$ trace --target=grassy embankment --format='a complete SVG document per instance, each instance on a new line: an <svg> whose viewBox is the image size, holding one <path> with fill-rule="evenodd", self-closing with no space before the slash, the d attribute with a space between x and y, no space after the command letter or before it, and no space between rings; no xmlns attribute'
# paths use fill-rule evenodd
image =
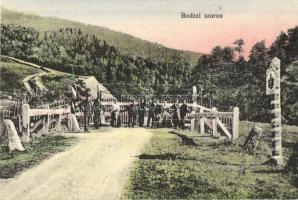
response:
<svg viewBox="0 0 298 200"><path fill-rule="evenodd" d="M22 81L27 76L43 72L43 70L27 66L22 64L16 63L5 58L1 57L0 58L0 77L1 75L0 84L0 97L4 95L10 95L10 96L15 94L18 95L25 91L24 85Z"/></svg>
<svg viewBox="0 0 298 200"><path fill-rule="evenodd" d="M58 135L53 136L46 136L37 138L33 138L29 143L25 145L25 151L21 152L9 153L8 147L7 140L0 144L0 178L9 178L13 177L17 174L23 170L39 163L52 155L56 153L61 152L78 141L76 137L64 136Z"/></svg>
<svg viewBox="0 0 298 200"><path fill-rule="evenodd" d="M72 75L63 73L51 73L53 74L48 74L44 76L41 76L41 81L48 90L54 92L56 96L62 95L69 91L69 86L71 86L74 80L72 77Z"/></svg>
<svg viewBox="0 0 298 200"><path fill-rule="evenodd" d="M0 83L0 97L4 97L7 95L16 97L26 91L23 83L23 79L27 76L44 72L43 70L14 62L4 57L0 57L0 72L1 76ZM72 84L73 80L72 75L63 73L55 72L57 73L50 73L46 75L41 76L41 81L50 91L54 91L54 95L58 96L65 93L69 89L68 87Z"/></svg>
<svg viewBox="0 0 298 200"><path fill-rule="evenodd" d="M292 126L284 126L283 133L284 160L287 165L284 169L280 169L262 165L270 156L270 126L265 124L259 124L263 129L263 133L254 156L246 154L241 152L241 147L253 124L248 122L241 122L240 133L240 138L235 144L218 143L217 140L206 137L199 137L198 135L187 132L170 133L167 129L161 129L153 130L153 136L150 144L144 149L143 154L139 156L139 160L135 162L135 167L131 174L130 180L122 198L137 199L179 199L190 198L195 199L202 198L206 199L213 198L221 199L228 198L283 198L290 199L298 197L298 161L297 157L298 147L298 127Z"/></svg>

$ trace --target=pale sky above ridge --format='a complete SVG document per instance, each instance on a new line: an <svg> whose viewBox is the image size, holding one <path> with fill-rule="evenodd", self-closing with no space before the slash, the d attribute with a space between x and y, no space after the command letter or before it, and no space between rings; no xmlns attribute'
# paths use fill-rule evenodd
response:
<svg viewBox="0 0 298 200"><path fill-rule="evenodd" d="M298 0L221 0L111 0L33 0L2 0L1 5L8 9L45 16L53 16L68 19L85 23L107 27L110 29L127 33L146 40L159 43L165 46L178 49L209 53L215 45L227 46L232 45L233 41L239 38L243 38L245 42L245 54L247 55L252 45L264 38L268 47L281 31L285 31L298 25ZM189 13L214 14L218 13L223 14L223 19L186 19L181 18L181 12Z"/></svg>

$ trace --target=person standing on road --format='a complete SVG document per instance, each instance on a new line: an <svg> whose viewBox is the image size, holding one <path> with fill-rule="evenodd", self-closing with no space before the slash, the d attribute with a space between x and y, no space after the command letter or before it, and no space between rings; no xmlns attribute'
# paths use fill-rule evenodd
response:
<svg viewBox="0 0 298 200"><path fill-rule="evenodd" d="M172 117L174 129L177 129L181 118L180 117L180 110L178 100L171 106L172 113Z"/></svg>
<svg viewBox="0 0 298 200"><path fill-rule="evenodd" d="M161 126L164 127L170 128L172 125L171 126L170 111L170 107L167 101L164 101L162 108L163 108L162 121Z"/></svg>
<svg viewBox="0 0 298 200"><path fill-rule="evenodd" d="M111 126L116 127L120 127L121 124L120 119L120 104L116 102L118 101L115 98L111 114Z"/></svg>
<svg viewBox="0 0 298 200"><path fill-rule="evenodd" d="M137 108L135 102L133 101L129 106L127 110L128 110L128 126L133 128L135 126L136 122L137 112Z"/></svg>
<svg viewBox="0 0 298 200"><path fill-rule="evenodd" d="M161 125L160 120L162 116L163 108L162 110L162 105L161 105L159 100L158 99L155 107L154 110L154 124L156 127L160 127Z"/></svg>
<svg viewBox="0 0 298 200"><path fill-rule="evenodd" d="M144 123L145 109L145 103L143 99L141 99L138 106L138 110L139 122L139 127L143 127Z"/></svg>
<svg viewBox="0 0 298 200"><path fill-rule="evenodd" d="M183 129L185 129L185 118L188 111L188 106L187 108L186 100L183 100L183 102L181 106L180 107L180 116L181 118L180 123L180 127Z"/></svg>
<svg viewBox="0 0 298 200"><path fill-rule="evenodd" d="M94 126L97 130L101 125L101 114L102 110L101 101L99 97L97 98L96 98L93 105L94 117Z"/></svg>
<svg viewBox="0 0 298 200"><path fill-rule="evenodd" d="M152 126L152 122L154 118L154 111L155 105L153 101L153 100L150 99L148 106L149 111L148 112L147 127L151 126L150 125L150 122Z"/></svg>
<svg viewBox="0 0 298 200"><path fill-rule="evenodd" d="M86 95L85 100L82 102L84 111L83 110L84 116L84 130L85 132L89 132L90 122L92 115L92 104L90 100L89 99L89 94L87 91Z"/></svg>

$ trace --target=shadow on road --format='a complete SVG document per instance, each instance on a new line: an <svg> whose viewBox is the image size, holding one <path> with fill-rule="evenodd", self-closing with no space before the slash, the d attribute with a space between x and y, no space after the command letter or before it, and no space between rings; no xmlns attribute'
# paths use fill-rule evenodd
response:
<svg viewBox="0 0 298 200"><path fill-rule="evenodd" d="M180 134L174 131L169 131L170 134L174 134L178 136L182 141L182 143L186 145L199 146L199 145L195 143L193 139L186 136L187 135Z"/></svg>
<svg viewBox="0 0 298 200"><path fill-rule="evenodd" d="M193 158L188 158L182 157L178 154L167 153L165 154L152 155L148 154L142 154L137 157L140 159L142 159L147 160L145 159L152 160L156 159L161 160L196 160Z"/></svg>

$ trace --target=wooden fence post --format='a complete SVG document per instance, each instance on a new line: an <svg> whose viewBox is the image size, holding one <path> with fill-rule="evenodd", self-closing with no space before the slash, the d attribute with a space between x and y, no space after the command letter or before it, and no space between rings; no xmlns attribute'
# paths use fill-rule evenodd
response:
<svg viewBox="0 0 298 200"><path fill-rule="evenodd" d="M197 103L197 87L195 86L193 86L193 107L192 107L193 109L191 113L191 114L195 114L196 113ZM193 118L191 120L191 132L195 132L195 124L196 120L197 119Z"/></svg>
<svg viewBox="0 0 298 200"><path fill-rule="evenodd" d="M18 120L18 129L21 134L23 129L22 124L22 120L21 115L19 115L17 116Z"/></svg>
<svg viewBox="0 0 298 200"><path fill-rule="evenodd" d="M50 124L51 116L49 113L47 116L47 120L46 124L43 125L47 127L46 128L47 132L49 132L51 127L50 128L51 124L50 126L51 122Z"/></svg>
<svg viewBox="0 0 298 200"><path fill-rule="evenodd" d="M22 141L25 143L29 142L30 138L30 106L28 104L24 104L22 107L22 127L23 125L22 134Z"/></svg>
<svg viewBox="0 0 298 200"><path fill-rule="evenodd" d="M204 134L205 132L205 117L202 115L200 117L200 134ZM202 114L204 113L203 109L201 107L200 109L200 114Z"/></svg>
<svg viewBox="0 0 298 200"><path fill-rule="evenodd" d="M237 139L239 135L239 109L238 107L234 107L233 112L232 130L232 139Z"/></svg>
<svg viewBox="0 0 298 200"><path fill-rule="evenodd" d="M60 110L58 121L58 132L61 132L61 123L62 117L62 113ZM59 106L59 109L61 109L61 106Z"/></svg>
<svg viewBox="0 0 298 200"><path fill-rule="evenodd" d="M49 117L47 121L46 116L45 116L41 118L43 118L43 127L42 128L43 134L46 134L47 132L47 125L46 124L48 123L49 119Z"/></svg>
<svg viewBox="0 0 298 200"><path fill-rule="evenodd" d="M212 120L212 133L213 137L219 137L219 135L217 129L217 117L218 119L217 112L217 108L215 107L212 108L212 113L214 114L214 118Z"/></svg>
<svg viewBox="0 0 298 200"><path fill-rule="evenodd" d="M191 132L195 132L195 118L192 118L190 121ZM192 115L194 113L192 110Z"/></svg>
<svg viewBox="0 0 298 200"><path fill-rule="evenodd" d="M44 120L43 127L44 132L42 133L47 134L50 130L50 124L51 116L49 112L47 115L48 116L44 116ZM46 104L44 108L50 109L50 105Z"/></svg>

